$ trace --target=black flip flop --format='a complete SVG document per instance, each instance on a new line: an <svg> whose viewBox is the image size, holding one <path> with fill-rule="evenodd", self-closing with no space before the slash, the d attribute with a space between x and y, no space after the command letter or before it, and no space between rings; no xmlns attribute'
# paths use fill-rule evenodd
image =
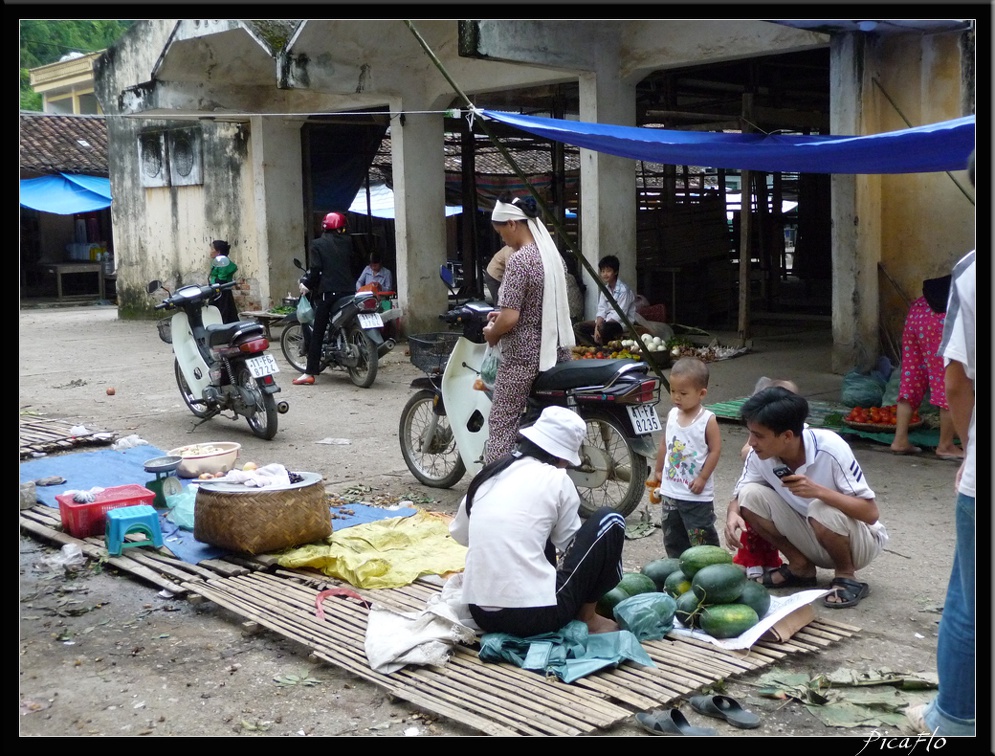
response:
<svg viewBox="0 0 995 756"><path fill-rule="evenodd" d="M746 729L753 729L760 726L761 720L756 714L742 708L738 701L728 696L722 695L697 695L690 699L691 706L695 711L704 715L724 720L735 727Z"/></svg>
<svg viewBox="0 0 995 756"><path fill-rule="evenodd" d="M817 583L817 576L803 577L799 576L791 572L787 564L782 564L781 566L765 570L762 577L761 584L769 589L792 588L809 588L816 587ZM780 573L783 582L774 583L771 576L775 573Z"/></svg>
<svg viewBox="0 0 995 756"><path fill-rule="evenodd" d="M636 722L644 729L654 735L717 736L717 731L712 728L706 728L692 726L685 716L677 709L673 708L646 712L640 712L635 715Z"/></svg>
<svg viewBox="0 0 995 756"><path fill-rule="evenodd" d="M830 587L834 591L823 598L823 605L833 609L854 607L870 593L869 584L845 577L838 577L831 580ZM831 596L837 597L840 601L828 601Z"/></svg>

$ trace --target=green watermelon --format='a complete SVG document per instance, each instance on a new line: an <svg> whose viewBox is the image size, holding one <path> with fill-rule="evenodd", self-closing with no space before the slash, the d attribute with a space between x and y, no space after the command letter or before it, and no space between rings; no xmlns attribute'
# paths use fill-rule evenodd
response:
<svg viewBox="0 0 995 756"><path fill-rule="evenodd" d="M614 619L614 609L617 604L630 596L617 586L610 590L599 599L596 605L596 613L602 616L610 619Z"/></svg>
<svg viewBox="0 0 995 756"><path fill-rule="evenodd" d="M656 585L658 591L665 592L665 582L669 575L680 569L680 563L678 558L662 558L650 562L643 567L641 572L651 578Z"/></svg>
<svg viewBox="0 0 995 756"><path fill-rule="evenodd" d="M691 580L680 570L671 573L665 581L664 591L673 597L677 598L687 591L691 590Z"/></svg>
<svg viewBox="0 0 995 756"><path fill-rule="evenodd" d="M700 569L694 576L691 581L693 591L705 605L727 604L736 602L739 598L747 581L744 571L735 564L711 564Z"/></svg>
<svg viewBox="0 0 995 756"><path fill-rule="evenodd" d="M633 596L641 593L656 592L657 588L653 580L649 577L641 573L631 572L625 572L617 587L630 596Z"/></svg>
<svg viewBox="0 0 995 756"><path fill-rule="evenodd" d="M676 602L676 606L675 615L686 628L697 628L699 621L700 613L703 607L700 601L693 591L688 591L679 597Z"/></svg>
<svg viewBox="0 0 995 756"><path fill-rule="evenodd" d="M713 564L732 564L732 555L720 546L704 545L692 547L684 551L680 557L680 568L690 580L703 567Z"/></svg>
<svg viewBox="0 0 995 756"><path fill-rule="evenodd" d="M741 603L749 606L755 610L759 618L762 619L766 616L770 606L771 600L770 594L767 588L758 582L747 580L742 592L736 603Z"/></svg>
<svg viewBox="0 0 995 756"><path fill-rule="evenodd" d="M737 637L758 623L759 619L757 614L751 607L744 604L735 603L733 604L723 604L705 607L701 612L699 619L700 627L703 631L715 638L720 639Z"/></svg>

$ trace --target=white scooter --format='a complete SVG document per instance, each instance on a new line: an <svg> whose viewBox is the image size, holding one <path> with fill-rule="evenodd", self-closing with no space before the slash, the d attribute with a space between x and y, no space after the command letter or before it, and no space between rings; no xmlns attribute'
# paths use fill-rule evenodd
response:
<svg viewBox="0 0 995 756"><path fill-rule="evenodd" d="M195 416L205 421L225 411L233 412L232 420L244 416L254 436L268 440L276 435L278 427L277 415L288 412L288 402L276 402L273 396L281 390L272 377L279 369L274 358L265 352L269 345L260 323L241 321L224 324L219 309L209 304L219 292L235 286L235 282L205 286L187 284L172 294L156 279L147 285L148 294L163 288L168 296L154 308L176 311L170 319L159 321L159 334L173 349L175 378L184 402Z"/></svg>
<svg viewBox="0 0 995 756"><path fill-rule="evenodd" d="M569 472L581 496L580 512L584 517L607 505L627 517L642 499L649 470L647 459L657 453L651 433L662 429L655 407L660 398L660 380L650 375L646 363L623 359L564 361L537 376L520 426L533 424L544 407L555 404L573 409L588 423L588 435L580 454L583 463ZM475 475L483 465L484 444L487 439L491 392L475 388L486 349L482 330L493 307L481 302L467 302L439 317L450 325L462 327L462 333L447 332L408 337L411 362L427 374L410 385L417 390L403 409L398 427L402 454L412 474L425 485L442 488L454 486L469 469Z"/></svg>

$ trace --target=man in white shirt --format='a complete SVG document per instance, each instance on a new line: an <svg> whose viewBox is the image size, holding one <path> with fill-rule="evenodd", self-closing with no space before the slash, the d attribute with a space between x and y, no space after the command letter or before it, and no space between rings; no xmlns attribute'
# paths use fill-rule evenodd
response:
<svg viewBox="0 0 995 756"><path fill-rule="evenodd" d="M624 327L617 312L603 292L600 294L595 320L584 321L575 325L575 336L578 344L601 345L621 337L624 332ZM614 299L618 307L630 322L634 321L636 313L634 292L625 284L618 279L620 264L617 256L609 255L599 260L599 275Z"/></svg>
<svg viewBox="0 0 995 756"><path fill-rule="evenodd" d="M849 446L833 431L803 427L809 408L806 399L782 387L770 387L750 397L740 410L749 432L750 450L727 512L726 539L729 545L738 545L746 523L786 557L786 563L763 574L762 583L769 588L815 587L817 567L832 569L835 574L830 586L834 590L822 600L829 609L856 606L869 592L868 584L856 580L855 571L866 566L879 554L887 541L887 533L880 521L875 496Z"/></svg>

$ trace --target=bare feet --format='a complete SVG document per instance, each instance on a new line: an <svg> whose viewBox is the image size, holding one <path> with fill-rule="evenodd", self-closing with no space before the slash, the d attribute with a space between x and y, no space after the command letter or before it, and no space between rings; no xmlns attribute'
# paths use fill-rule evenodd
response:
<svg viewBox="0 0 995 756"><path fill-rule="evenodd" d="M585 620L589 633L596 634L619 631L619 626L615 621L604 617L600 615L596 614L594 616Z"/></svg>

